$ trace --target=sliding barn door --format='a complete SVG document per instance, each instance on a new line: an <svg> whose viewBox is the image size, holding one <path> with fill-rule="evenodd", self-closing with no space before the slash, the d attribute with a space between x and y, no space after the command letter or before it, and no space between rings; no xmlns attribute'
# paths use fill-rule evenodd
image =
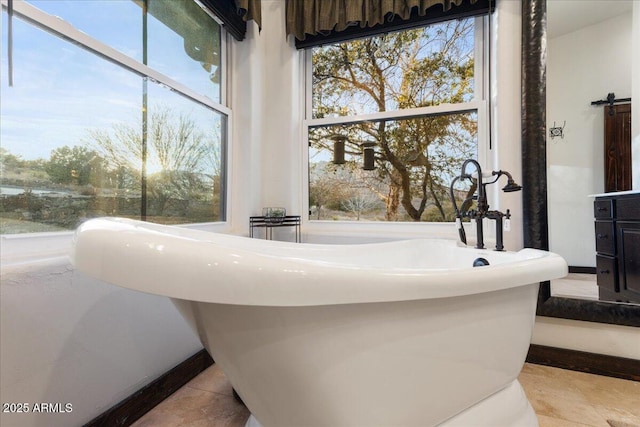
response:
<svg viewBox="0 0 640 427"><path fill-rule="evenodd" d="M623 191L632 189L632 180L631 169L632 165L631 156L631 104L619 104L621 105L607 106L604 107L605 126L605 145L604 150L605 172L605 192Z"/></svg>

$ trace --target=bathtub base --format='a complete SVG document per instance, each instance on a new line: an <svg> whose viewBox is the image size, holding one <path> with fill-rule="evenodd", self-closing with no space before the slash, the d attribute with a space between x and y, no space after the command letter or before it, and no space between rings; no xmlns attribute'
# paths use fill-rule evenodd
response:
<svg viewBox="0 0 640 427"><path fill-rule="evenodd" d="M472 425L476 427L514 426L521 427L538 427L538 420L532 407L527 399L523 389L518 381L516 379L505 388L440 424L439 427L466 427ZM245 427L263 427L252 414L245 425Z"/></svg>

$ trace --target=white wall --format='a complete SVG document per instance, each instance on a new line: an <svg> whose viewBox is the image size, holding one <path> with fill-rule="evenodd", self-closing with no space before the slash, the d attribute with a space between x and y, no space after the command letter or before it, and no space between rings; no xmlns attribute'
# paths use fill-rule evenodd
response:
<svg viewBox="0 0 640 427"><path fill-rule="evenodd" d="M640 328L564 319L548 317L536 317L532 343L540 345L573 350L640 360Z"/></svg>
<svg viewBox="0 0 640 427"><path fill-rule="evenodd" d="M564 138L547 138L548 174L548 192L550 249L564 257L571 266L586 266L595 267L595 240L593 234L593 199L587 195L604 192L604 106L592 106L591 101L605 99L608 93L613 92L617 98L631 98L632 17L628 13L553 39L548 40L547 77L547 128L564 125Z"/></svg>
<svg viewBox="0 0 640 427"><path fill-rule="evenodd" d="M72 411L68 413L45 413L11 414L0 412L0 425L15 427L49 427L83 425L202 349L201 344L169 299L120 288L92 279L73 270L70 260L73 233L38 233L27 235L0 235L0 402L72 404ZM211 231L226 232L229 228L223 224L188 226Z"/></svg>
<svg viewBox="0 0 640 427"><path fill-rule="evenodd" d="M232 233L248 235L249 215L261 215L262 207L284 207L289 215L301 215L301 192L302 172L300 160L304 146L301 140L301 133L304 110L300 106L302 93L299 84L302 75L303 57L295 48L292 40L287 40L285 33L285 13L284 2L280 0L262 0L263 27L260 33L254 24L248 26L247 40L232 45L233 80L232 85L234 121L232 196ZM276 235L289 234L290 229L276 230Z"/></svg>
<svg viewBox="0 0 640 427"><path fill-rule="evenodd" d="M202 346L168 299L114 287L83 276L73 270L68 257L71 239L70 233L35 236L2 236L0 285L0 402L72 404L72 412L59 414L36 413L20 414L0 413L0 425L13 427L32 426L48 427L82 425L200 350Z"/></svg>
<svg viewBox="0 0 640 427"><path fill-rule="evenodd" d="M492 17L492 33L494 37L492 49L493 54L492 67L492 99L494 126L494 168L504 169L511 172L516 182L522 184L521 127L521 38L513 35L521 33L521 2L501 2L496 2L497 10ZM499 199L495 205L496 209L504 211L509 208L512 214L510 232L504 232L505 249L510 250L516 250L523 247L522 191L509 193L497 191Z"/></svg>

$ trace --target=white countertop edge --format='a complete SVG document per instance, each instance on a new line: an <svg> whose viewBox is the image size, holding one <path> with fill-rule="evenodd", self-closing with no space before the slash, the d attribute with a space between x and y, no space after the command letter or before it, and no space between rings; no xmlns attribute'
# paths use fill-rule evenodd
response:
<svg viewBox="0 0 640 427"><path fill-rule="evenodd" d="M626 191L614 192L595 194L588 195L588 197L594 197L592 198L603 197L621 196L625 195L640 194L640 190L628 190Z"/></svg>

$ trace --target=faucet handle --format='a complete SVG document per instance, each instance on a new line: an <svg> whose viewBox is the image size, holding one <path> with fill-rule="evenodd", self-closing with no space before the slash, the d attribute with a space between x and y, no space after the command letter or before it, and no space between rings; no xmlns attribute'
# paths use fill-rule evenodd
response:
<svg viewBox="0 0 640 427"><path fill-rule="evenodd" d="M510 210L508 209L507 208L504 221L503 226L504 231L509 232L511 228L510 227Z"/></svg>

